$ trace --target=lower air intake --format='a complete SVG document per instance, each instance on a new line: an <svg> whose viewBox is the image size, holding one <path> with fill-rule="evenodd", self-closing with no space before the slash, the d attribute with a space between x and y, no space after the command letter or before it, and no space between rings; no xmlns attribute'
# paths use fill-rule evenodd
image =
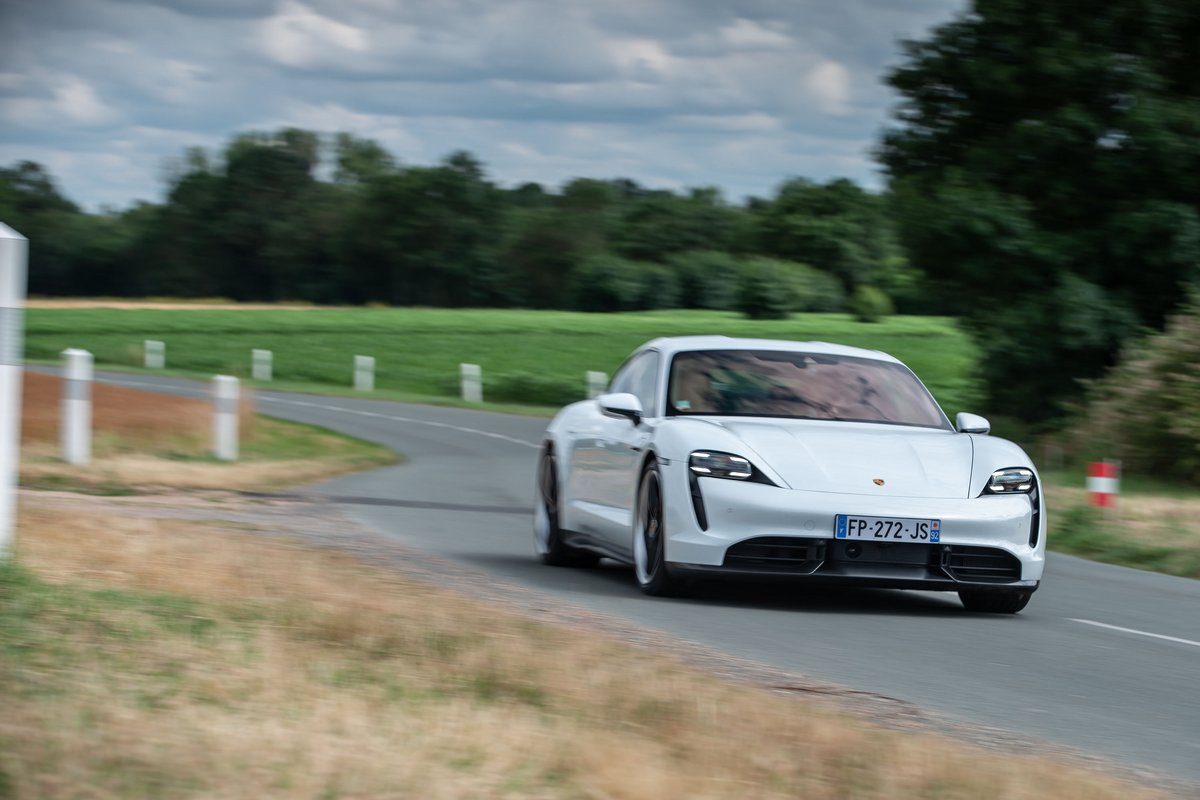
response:
<svg viewBox="0 0 1200 800"><path fill-rule="evenodd" d="M955 580L971 582L996 583L1006 583L1021 580L1021 564L1015 556L1003 550L985 547L954 545L943 548L941 566Z"/></svg>
<svg viewBox="0 0 1200 800"><path fill-rule="evenodd" d="M813 572L825 558L825 541L782 537L760 537L743 541L731 546L726 552L723 566L730 567L795 572Z"/></svg>

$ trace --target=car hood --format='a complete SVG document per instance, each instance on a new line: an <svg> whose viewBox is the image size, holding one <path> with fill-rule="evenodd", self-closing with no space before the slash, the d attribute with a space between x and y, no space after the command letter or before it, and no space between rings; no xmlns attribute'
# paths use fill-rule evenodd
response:
<svg viewBox="0 0 1200 800"><path fill-rule="evenodd" d="M941 430L843 422L723 420L712 421L740 438L754 452L743 454L749 457L757 456L794 489L871 495L935 498L965 498L969 494L973 447L970 436Z"/></svg>

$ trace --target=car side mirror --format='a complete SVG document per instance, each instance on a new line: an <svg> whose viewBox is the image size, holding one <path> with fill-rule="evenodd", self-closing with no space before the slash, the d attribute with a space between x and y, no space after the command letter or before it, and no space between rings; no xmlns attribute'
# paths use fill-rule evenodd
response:
<svg viewBox="0 0 1200 800"><path fill-rule="evenodd" d="M987 434L990 432L990 422L985 418L978 415L965 412L959 412L956 416L956 421L955 425L958 431L964 433Z"/></svg>
<svg viewBox="0 0 1200 800"><path fill-rule="evenodd" d="M603 414L610 416L627 418L636 425L644 415L644 410L638 398L630 393L610 393L600 395L595 399Z"/></svg>

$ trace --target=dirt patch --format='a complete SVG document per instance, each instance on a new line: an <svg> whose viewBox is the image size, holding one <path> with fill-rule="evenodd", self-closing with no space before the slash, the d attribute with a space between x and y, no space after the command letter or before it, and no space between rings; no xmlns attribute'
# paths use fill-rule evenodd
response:
<svg viewBox="0 0 1200 800"><path fill-rule="evenodd" d="M209 401L145 392L94 382L91 387L94 438L118 437L130 447L159 448L207 439L211 434L213 407ZM59 437L63 383L59 377L28 371L23 374L22 445L57 444Z"/></svg>
<svg viewBox="0 0 1200 800"><path fill-rule="evenodd" d="M259 417L254 412L254 394L244 392L239 422L242 458L235 462L218 462L211 458L213 407L210 401L142 391L97 383L92 384L93 416L92 458L87 465L64 464L59 443L62 381L55 377L27 371L24 382L22 437L20 474L22 485L35 488L76 489L102 494L159 491L168 486L178 489L272 489L291 484L313 482L336 475L395 462L395 456L387 449L291 423Z"/></svg>

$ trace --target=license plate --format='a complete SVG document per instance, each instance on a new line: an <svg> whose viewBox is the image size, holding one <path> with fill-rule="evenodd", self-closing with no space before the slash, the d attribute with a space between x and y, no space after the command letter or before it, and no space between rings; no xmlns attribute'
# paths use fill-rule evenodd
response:
<svg viewBox="0 0 1200 800"><path fill-rule="evenodd" d="M835 515L835 538L912 543L940 543L940 519L918 519L841 515Z"/></svg>

